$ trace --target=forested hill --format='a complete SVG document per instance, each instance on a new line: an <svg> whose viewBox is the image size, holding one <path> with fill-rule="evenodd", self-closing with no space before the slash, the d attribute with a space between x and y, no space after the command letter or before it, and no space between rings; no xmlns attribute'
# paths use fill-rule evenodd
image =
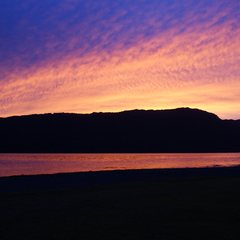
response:
<svg viewBox="0 0 240 240"><path fill-rule="evenodd" d="M116 113L69 114L62 113L23 116L4 118L0 118L0 152L5 153L93 153L119 153L170 152L240 152L240 120L221 120L215 115L198 109L181 108L170 110L135 110Z"/></svg>

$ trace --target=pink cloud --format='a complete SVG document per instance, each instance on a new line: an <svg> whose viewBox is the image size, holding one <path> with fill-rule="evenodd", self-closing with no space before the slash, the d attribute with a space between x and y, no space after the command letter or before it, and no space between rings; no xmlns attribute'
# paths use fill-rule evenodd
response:
<svg viewBox="0 0 240 240"><path fill-rule="evenodd" d="M59 1L49 5L44 2L18 8L27 13L20 22L15 16L10 29L15 31L13 35L8 38L0 38L2 44L0 59L1 64L0 94L0 116L61 111L87 112L100 111L115 111L133 108L164 108L181 107L179 104L202 108L221 114L229 109L233 109L231 114L235 116L236 107L239 103L239 97L240 55L240 42L239 19L237 15L239 11L238 2L213 1L212 4L205 1L198 2L190 1L184 2L180 7L175 1L171 4L166 1L139 1L137 5L127 1L91 1L87 3L83 1ZM29 8L34 11L28 13Z"/></svg>

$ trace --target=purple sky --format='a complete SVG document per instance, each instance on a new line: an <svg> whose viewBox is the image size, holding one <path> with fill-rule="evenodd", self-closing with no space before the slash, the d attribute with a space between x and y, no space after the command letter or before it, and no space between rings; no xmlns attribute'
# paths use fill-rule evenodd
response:
<svg viewBox="0 0 240 240"><path fill-rule="evenodd" d="M1 0L0 8L0 117L28 114L51 112L104 112L120 111L130 109L161 109L181 107L199 108L215 113L222 118L240 119L240 0L210 0L206 1L148 0L128 0L104 1L90 0L86 1L40 0L11 1Z"/></svg>

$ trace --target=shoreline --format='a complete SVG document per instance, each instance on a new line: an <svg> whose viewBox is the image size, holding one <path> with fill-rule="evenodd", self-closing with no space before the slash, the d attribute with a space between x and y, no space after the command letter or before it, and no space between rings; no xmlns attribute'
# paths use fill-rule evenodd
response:
<svg viewBox="0 0 240 240"><path fill-rule="evenodd" d="M0 225L0 235L2 240L17 239L21 240L32 239L84 239L88 240L99 239L129 240L136 239L216 239L220 240L231 239L239 239L240 199L240 167L193 169L163 169L141 170L126 170L46 175L0 178L0 187L5 186L5 192L0 193L1 206Z"/></svg>
<svg viewBox="0 0 240 240"><path fill-rule="evenodd" d="M184 179L204 177L229 177L240 176L240 166L234 166L230 167L219 167L197 168L185 168L163 169L149 169L127 170L118 170L100 171L92 172L94 171L85 172L63 173L35 175L25 175L4 177L0 177L0 193L21 192L44 190L64 189L92 187L96 186L114 184L118 184L132 182L139 182L155 180L174 179Z"/></svg>

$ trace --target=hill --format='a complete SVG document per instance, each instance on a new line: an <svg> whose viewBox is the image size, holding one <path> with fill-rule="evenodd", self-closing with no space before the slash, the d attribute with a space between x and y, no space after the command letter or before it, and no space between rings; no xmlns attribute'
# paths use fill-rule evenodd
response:
<svg viewBox="0 0 240 240"><path fill-rule="evenodd" d="M0 152L3 153L119 153L170 152L240 152L240 120L222 120L215 115L198 109L182 108L170 110L134 110L115 113L70 114L66 113L46 114L0 118Z"/></svg>

